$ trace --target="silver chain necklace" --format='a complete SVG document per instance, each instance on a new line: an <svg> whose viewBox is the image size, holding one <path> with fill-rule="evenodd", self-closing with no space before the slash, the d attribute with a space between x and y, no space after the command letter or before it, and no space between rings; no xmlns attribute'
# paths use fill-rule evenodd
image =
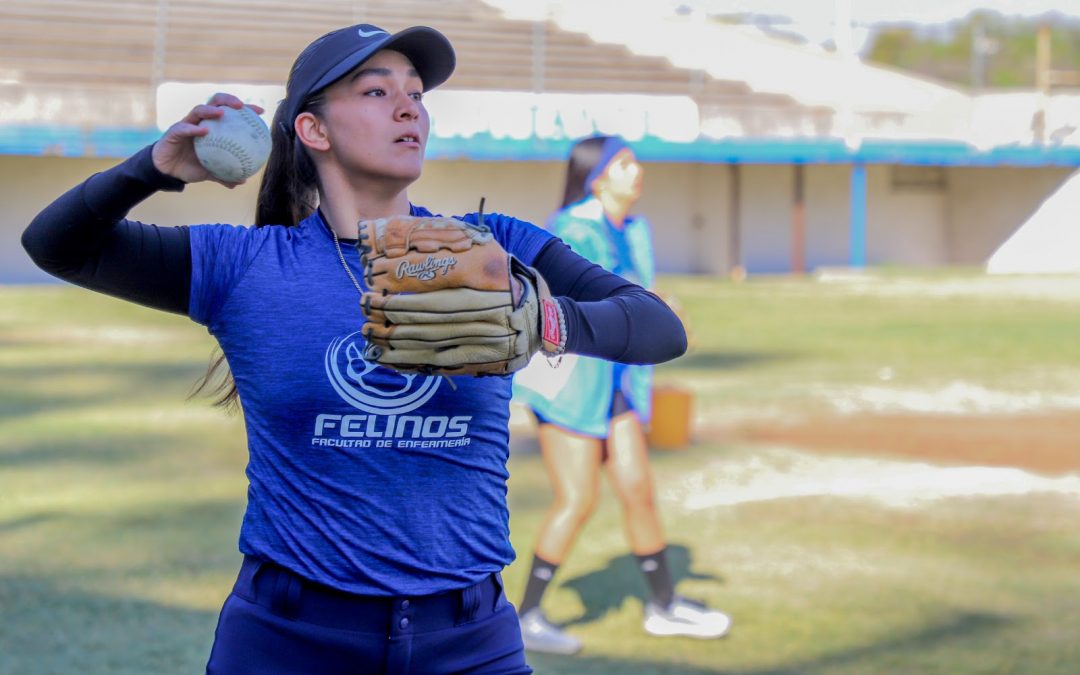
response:
<svg viewBox="0 0 1080 675"><path fill-rule="evenodd" d="M338 255L340 261L347 274L360 295L362 296L364 292L356 278L347 264L342 251L337 233L331 228L333 238Z"/></svg>
<svg viewBox="0 0 1080 675"><path fill-rule="evenodd" d="M343 253L337 233L331 227L331 231L335 245L336 250L340 261L347 274L360 295L363 296L364 292L356 278L348 266ZM457 386L449 376L444 373L440 375L456 392Z"/></svg>

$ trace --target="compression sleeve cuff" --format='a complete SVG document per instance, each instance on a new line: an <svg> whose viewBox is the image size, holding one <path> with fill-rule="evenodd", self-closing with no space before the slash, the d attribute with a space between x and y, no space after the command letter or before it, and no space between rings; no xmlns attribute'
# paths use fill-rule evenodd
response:
<svg viewBox="0 0 1080 675"><path fill-rule="evenodd" d="M566 352L626 363L646 364L663 362L678 357L687 350L686 330L676 315L660 298L641 287L592 263L575 253L559 239L545 245L534 262L535 268L543 275L565 314Z"/></svg>
<svg viewBox="0 0 1080 675"><path fill-rule="evenodd" d="M106 222L115 222L125 217L130 210L156 192L160 191L181 192L186 184L182 181L162 173L153 165L152 154L153 145L149 145L115 167L90 177L83 185L82 197L86 206L97 219Z"/></svg>

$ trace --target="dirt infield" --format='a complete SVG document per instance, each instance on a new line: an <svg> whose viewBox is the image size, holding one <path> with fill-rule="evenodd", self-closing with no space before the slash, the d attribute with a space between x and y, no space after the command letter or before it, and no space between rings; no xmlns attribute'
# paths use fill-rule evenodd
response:
<svg viewBox="0 0 1080 675"><path fill-rule="evenodd" d="M748 422L734 428L719 431L725 441L778 444L805 450L830 454L851 454L915 458L932 462L959 465L1012 466L1042 473L1057 474L1080 470L1080 412L1070 412L1005 416L935 416L908 414L891 414L818 417L793 424Z"/></svg>

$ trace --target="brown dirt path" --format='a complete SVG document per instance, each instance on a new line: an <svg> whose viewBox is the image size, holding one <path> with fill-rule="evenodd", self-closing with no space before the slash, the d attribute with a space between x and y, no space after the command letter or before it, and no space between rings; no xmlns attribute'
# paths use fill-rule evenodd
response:
<svg viewBox="0 0 1080 675"><path fill-rule="evenodd" d="M811 451L835 454L863 454L911 458L958 465L1011 466L1051 474L1080 471L1080 412L1015 416L932 416L905 414L820 417L791 424L752 423L721 430L699 430L697 437L702 440L716 435L728 442L742 442L780 444Z"/></svg>

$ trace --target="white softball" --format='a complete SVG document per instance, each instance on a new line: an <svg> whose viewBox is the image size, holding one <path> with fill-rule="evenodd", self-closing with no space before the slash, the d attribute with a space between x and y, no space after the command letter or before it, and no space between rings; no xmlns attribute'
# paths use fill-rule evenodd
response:
<svg viewBox="0 0 1080 675"><path fill-rule="evenodd" d="M220 118L202 120L199 125L211 129L207 135L194 138L195 153L201 164L215 177L226 182L239 182L253 176L266 161L271 149L271 137L267 126L253 110L246 106L238 110L227 106L221 106L225 113Z"/></svg>

